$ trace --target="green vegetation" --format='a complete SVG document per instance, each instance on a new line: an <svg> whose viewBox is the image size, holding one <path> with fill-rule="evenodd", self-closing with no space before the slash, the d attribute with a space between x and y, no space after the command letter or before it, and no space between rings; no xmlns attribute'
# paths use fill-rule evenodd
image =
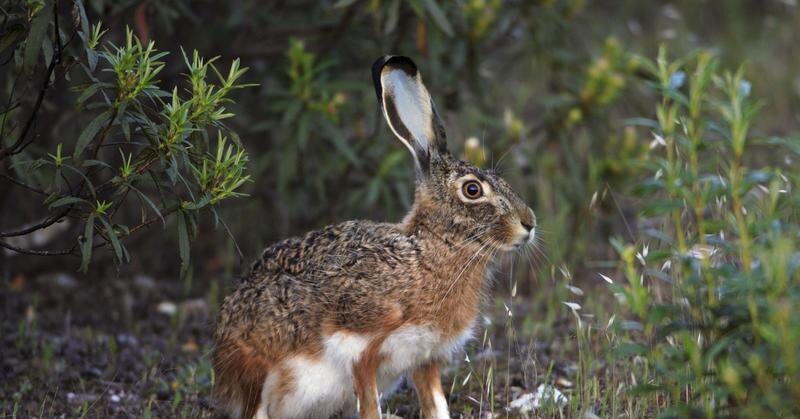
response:
<svg viewBox="0 0 800 419"><path fill-rule="evenodd" d="M552 396L534 414L543 417L800 417L800 242L799 145L800 63L796 32L800 12L792 1L631 1L365 0L268 2L19 0L3 2L0 12L0 266L1 360L0 413L12 416L210 416L209 323L237 273L269 242L347 218L399 219L411 203L411 161L382 123L369 79L369 64L384 53L414 56L448 126L450 148L478 165L495 168L529 199L541 223L541 244L535 252L509 255L498 263L494 298L474 342L445 373L452 411L468 416L520 414L506 408L543 384L555 387L567 397L564 406ZM404 388L385 407L407 418L416 414L413 392ZM108 315L92 315L97 300L107 302Z"/></svg>
<svg viewBox="0 0 800 419"><path fill-rule="evenodd" d="M645 231L637 245L615 244L621 256L626 285L613 285L640 330L629 332L617 349L628 355L641 356L647 372L633 390L644 397L653 394L652 403L669 416L701 416L790 417L800 413L798 371L800 324L793 313L800 305L800 254L798 250L797 192L793 186L799 173L774 166L747 167L745 155L763 146L787 156L793 152L783 138L753 138L749 131L761 106L751 98L751 84L743 78L743 71L718 73L716 60L706 53L670 63L662 50L657 61L646 65L656 76L662 99L656 110L657 121L637 121L654 127L657 148L665 152L652 153L645 166L653 175L636 188L647 204L642 213L655 220L653 231Z"/></svg>

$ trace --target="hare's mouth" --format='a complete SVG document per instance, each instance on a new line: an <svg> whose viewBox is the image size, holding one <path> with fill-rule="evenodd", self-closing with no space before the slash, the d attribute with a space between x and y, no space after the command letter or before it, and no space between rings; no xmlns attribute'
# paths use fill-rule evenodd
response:
<svg viewBox="0 0 800 419"><path fill-rule="evenodd" d="M506 251L515 251L519 250L528 245L534 244L536 239L536 227L531 227L530 229L524 228L517 229L512 240L508 243L500 247L501 250Z"/></svg>

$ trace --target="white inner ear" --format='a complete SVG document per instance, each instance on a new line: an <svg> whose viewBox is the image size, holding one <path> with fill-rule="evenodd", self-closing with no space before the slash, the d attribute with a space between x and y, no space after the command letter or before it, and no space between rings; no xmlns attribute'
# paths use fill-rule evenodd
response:
<svg viewBox="0 0 800 419"><path fill-rule="evenodd" d="M419 150L428 150L429 141L434 135L432 123L433 117L430 97L424 86L418 79L409 77L403 70L388 70L381 77L384 88L388 95L384 96L385 100L393 100L395 110L413 139L405 139L396 131L395 127L391 127L396 136L405 142L411 140L416 141ZM414 153L415 151L411 145L406 143L407 147Z"/></svg>

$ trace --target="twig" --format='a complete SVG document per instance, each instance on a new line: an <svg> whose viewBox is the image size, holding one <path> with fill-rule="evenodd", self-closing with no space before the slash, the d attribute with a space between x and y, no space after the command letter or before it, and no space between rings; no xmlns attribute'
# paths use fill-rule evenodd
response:
<svg viewBox="0 0 800 419"><path fill-rule="evenodd" d="M14 231L4 232L0 232L0 237L11 237L22 236L41 229L48 227L53 224L61 220L72 209L72 205L59 213L49 217L37 224L24 228Z"/></svg>
<svg viewBox="0 0 800 419"><path fill-rule="evenodd" d="M54 24L55 42L57 46L56 51L48 67L32 111L27 120L19 136L11 147L0 149L0 162L7 157L21 152L32 140L26 143L25 141L32 126L41 107L44 97L50 86L50 80L55 68L61 61L62 46L60 42L59 33L58 2L55 2L53 9L54 17Z"/></svg>
<svg viewBox="0 0 800 419"><path fill-rule="evenodd" d="M4 173L0 173L0 177L4 178L10 182L18 186L28 190L32 192L40 194L46 196L49 194L41 190L34 187L30 186L19 180L11 176Z"/></svg>
<svg viewBox="0 0 800 419"><path fill-rule="evenodd" d="M618 211L631 240L636 241L636 238L633 231L626 218L621 206L617 200L615 195L608 182L606 182L606 187L609 192L612 199Z"/></svg>
<svg viewBox="0 0 800 419"><path fill-rule="evenodd" d="M14 246L3 241L0 241L0 247L8 249L18 253L31 255L44 256L54 256L69 255L73 255L72 250L41 250L25 249Z"/></svg>
<svg viewBox="0 0 800 419"><path fill-rule="evenodd" d="M119 108L115 106L109 121L103 129L100 134L98 138L92 151L91 158L96 159L101 146L105 140L118 115L118 110Z"/></svg>

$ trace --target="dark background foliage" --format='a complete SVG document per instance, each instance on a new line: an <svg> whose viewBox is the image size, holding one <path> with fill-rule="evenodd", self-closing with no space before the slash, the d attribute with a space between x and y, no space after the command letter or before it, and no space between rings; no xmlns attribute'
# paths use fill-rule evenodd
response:
<svg viewBox="0 0 800 419"><path fill-rule="evenodd" d="M89 20L110 29L103 40L120 44L129 26L140 39L155 40L157 49L168 52L159 85L166 90L179 83L185 71L180 48L196 49L205 57L221 56L217 63L223 70L236 57L251 69L242 80L259 86L233 92L234 103L227 107L237 116L225 122L240 137L250 157L248 172L254 181L244 187L251 198L229 201L224 207L232 233L249 259L266 243L338 220L353 218L398 219L408 207L412 188L410 164L379 119L369 79L368 67L374 58L390 51L416 57L447 122L452 150L462 151L469 136L477 138L489 165L500 160L512 181L532 202L548 230L558 237L587 237L567 248L556 242L552 262L584 260L588 242L615 217L593 221L579 215L592 195L607 183L615 188L629 176L625 161L642 152L641 132L624 131L623 118L649 114L648 96L634 80L641 75L629 51L652 56L660 42L667 41L676 55L702 46L716 49L724 63L747 62L752 86L771 106L760 127L773 134L790 133L797 124L796 46L792 34L798 18L794 7L782 2L650 2L616 1L600 4L571 1L506 2L484 1L435 3L431 1L249 2L91 2L86 4ZM56 68L53 85L35 124L36 138L28 152L35 157L55 150L56 144L73 142L96 113L75 105L77 96L64 76L80 77L78 66L68 60ZM14 227L42 216L41 201L4 181L3 226ZM158 241L165 247L156 253L132 251L134 265L167 273L174 269L169 242ZM234 260L224 237L205 227L193 247L208 259L220 254ZM25 93L16 92L23 108L13 116L22 119L36 96L39 78L33 77ZM61 5L63 33L69 33L71 4ZM6 49L6 87L17 81ZM147 235L172 240L154 228Z"/></svg>
<svg viewBox="0 0 800 419"><path fill-rule="evenodd" d="M63 221L37 233L0 239L21 252L7 249L0 253L8 322L3 337L19 340L26 310L37 310L42 300L60 308L75 306L50 295L47 278L66 276L80 287L71 291L101 296L120 286L125 296L133 278L155 278L157 292L142 298L112 327L90 317L85 321L100 330L168 328L174 342L194 341L207 350L210 325L149 319L157 302L202 298L212 310L220 295L267 243L344 219L399 220L411 204L414 172L406 150L390 135L379 115L368 69L375 58L388 52L414 57L446 123L451 151L477 164L497 168L530 203L540 221L544 244L540 252L503 262L500 296L514 295L523 312L519 334L547 341L570 335L570 311L560 303L571 295L565 283L588 289L598 286L596 270L617 268L618 255L608 237L637 243L640 233L664 221L646 212L654 203L632 190L651 170L655 107L662 99L656 78L642 57L655 58L660 44L675 58L701 49L715 54L722 69L743 66L748 87L765 106L750 131L755 138L790 137L800 126L800 52L796 34L800 19L795 1L475 0L203 1L163 0L3 1L0 24L0 157L0 232L13 232L57 217ZM165 54L150 97L143 96L102 126L92 124L104 112L113 112L120 88L102 55L93 69L92 55L112 46L125 46L127 29L146 47L150 40ZM167 384L139 388L143 400L166 399L173 410L185 402L174 397L205 397L208 383L189 380L193 373L172 369ZM222 119L189 118L190 130L169 150L170 105L175 85L181 103L205 104L233 115ZM221 100L203 99L191 77L194 50L220 70L222 81L209 66L204 81L223 87L235 59L247 68ZM209 183L193 175L205 160L213 165L220 131L245 161L226 161ZM749 165L774 165L790 173L795 164L791 153L764 146L746 154ZM569 340L533 357L548 371L548 361L577 358L581 345ZM143 168L132 192L119 178L127 155ZM608 293L583 303L587 307L606 307L597 320L608 321L614 298ZM168 365L192 365L207 375L207 365L180 349ZM53 163L60 143L77 170L60 170ZM95 49L88 47L92 26L101 22L105 32ZM90 148L98 146L92 158L72 153L87 134ZM47 352L41 336L32 342L29 357ZM113 186L90 197L84 184ZM234 183L243 197L218 192ZM18 371L9 367L6 377L22 382ZM515 327L497 332L502 339L513 334ZM12 147L24 132L24 149ZM67 197L80 197L88 202L60 201ZM558 374L574 379L565 366ZM31 255L56 251L70 255ZM109 83L89 92L91 84ZM536 385L522 378L522 388ZM57 355L69 352L56 344ZM247 166L241 174L230 168Z"/></svg>

